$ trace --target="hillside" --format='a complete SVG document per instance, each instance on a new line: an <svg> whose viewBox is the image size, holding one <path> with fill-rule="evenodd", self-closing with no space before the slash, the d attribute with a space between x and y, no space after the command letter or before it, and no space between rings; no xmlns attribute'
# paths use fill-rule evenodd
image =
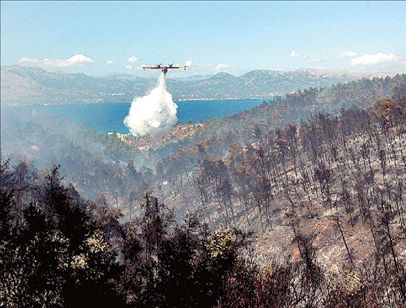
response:
<svg viewBox="0 0 406 308"><path fill-rule="evenodd" d="M339 113L341 108L366 108L381 97L391 96L400 101L406 94L406 75L399 75L392 78L384 78L364 79L319 90L314 88L294 93L271 103L265 103L253 109L219 119L206 121L201 125L189 128L176 127L172 133L157 140L129 137L121 139L99 134L64 120L24 107L2 106L1 121L1 132L2 154L23 160L27 159L40 168L49 167L49 161L53 160L60 163L65 176L77 184L77 189L93 198L100 190L113 193L116 179L120 182L120 195L125 203L132 185L126 179L128 170L125 166L132 160L138 174L135 181L139 186L137 195L142 194L144 179L148 184L152 173L143 174L145 168L155 170L158 162L166 165L173 175L182 173L195 166L206 155L225 156L231 143L243 144L254 141L270 130L290 124L299 124L318 112ZM93 177L101 172L98 178Z"/></svg>
<svg viewBox="0 0 406 308"><path fill-rule="evenodd" d="M72 74L57 72L50 72L34 67L12 66L2 66L1 71L1 99L3 103L10 104L57 103L86 103L109 102L130 102L136 96L144 95L155 85L156 79L144 78L126 74L113 75L102 77L95 77L82 74ZM210 77L202 76L180 79L168 79L167 86L169 91L176 100L237 98L267 98L311 87L325 87L338 83L346 82L357 78L360 76L343 73L337 74L328 74L328 72L312 71L297 71L287 72L256 70L237 77L226 73L219 73Z"/></svg>
<svg viewBox="0 0 406 308"><path fill-rule="evenodd" d="M313 87L321 88L330 86L337 83L341 83L356 79L356 76L348 75L343 73L336 76L325 75L308 71L300 71L286 72L263 70L256 70L237 77L227 73L219 73L210 78L191 83L184 89L173 88L175 95L185 99L192 94L194 98L203 98L207 97L214 98L252 98L256 97L265 98L282 95L302 89ZM185 96L182 91L188 91Z"/></svg>
<svg viewBox="0 0 406 308"><path fill-rule="evenodd" d="M347 92L348 104L359 101L356 105L333 114L318 113L298 123L263 126L242 122L241 131L215 136L204 130L211 124L206 122L187 143L183 142L156 165L156 170L144 170L132 161L125 163L122 159L131 155L132 141L99 137L78 128L68 134L40 129L41 138L33 139L38 132L33 122L26 122L26 126L15 125L19 137L29 146L30 142L45 142L33 152L44 151L41 147L53 146L52 153L43 160L63 160L67 182L60 178L58 165L47 171L37 170L32 163L20 162L12 168L7 160L0 165L0 239L2 244L0 250L3 304L7 306L34 306L38 302L57 307L85 305L128 307L231 307L268 307L359 307L402 306L406 297L405 282L406 248L405 234L406 146L404 137L406 128L405 84L398 78L378 79L364 86L359 82L336 89L342 95ZM318 97L328 104L334 101L312 89L289 97L302 108L286 110L300 112ZM378 85L388 86L383 93L392 94L363 105L361 99L381 93ZM272 107L265 104L252 111L270 118L287 115L260 112ZM83 198L91 187L95 202ZM10 122L24 121L22 112ZM151 190L164 204L151 196Z"/></svg>

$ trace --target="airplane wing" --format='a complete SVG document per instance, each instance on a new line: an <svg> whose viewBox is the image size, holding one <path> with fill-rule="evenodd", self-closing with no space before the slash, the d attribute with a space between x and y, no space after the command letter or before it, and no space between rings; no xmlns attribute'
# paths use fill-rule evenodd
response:
<svg viewBox="0 0 406 308"><path fill-rule="evenodd" d="M168 69L185 69L186 71L187 67L188 66L183 65L171 65L173 66L169 66Z"/></svg>
<svg viewBox="0 0 406 308"><path fill-rule="evenodd" d="M143 69L162 69L162 67L154 66L142 66Z"/></svg>
<svg viewBox="0 0 406 308"><path fill-rule="evenodd" d="M158 69L162 70L175 69L182 69L186 70L187 68L187 66L185 65L165 65L147 66L143 65L142 68L143 70L148 69Z"/></svg>

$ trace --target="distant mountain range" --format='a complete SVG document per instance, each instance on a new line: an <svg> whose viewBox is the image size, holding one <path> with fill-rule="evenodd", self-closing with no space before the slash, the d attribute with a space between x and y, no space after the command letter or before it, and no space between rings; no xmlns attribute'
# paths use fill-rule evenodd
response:
<svg viewBox="0 0 406 308"><path fill-rule="evenodd" d="M78 73L74 74L58 72L49 72L36 67L14 66L1 66L1 102L7 104L22 104L45 103L51 104L64 103L129 102L136 96L144 95L158 83L156 79L139 77L128 74L116 74L103 77L96 77ZM345 82L362 77L370 77L374 75L344 73L319 70L305 70L288 72L265 70L255 70L240 76L235 76L222 72L212 76L204 76L198 75L185 78L167 79L167 86L175 100L210 99L241 98L267 98L310 87L325 87L333 84Z"/></svg>

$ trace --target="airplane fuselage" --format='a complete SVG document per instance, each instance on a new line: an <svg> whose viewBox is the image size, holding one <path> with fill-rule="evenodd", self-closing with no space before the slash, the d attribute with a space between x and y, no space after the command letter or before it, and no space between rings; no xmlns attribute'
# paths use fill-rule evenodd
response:
<svg viewBox="0 0 406 308"><path fill-rule="evenodd" d="M174 65L172 64L168 66L157 65L155 66L145 66L141 67L145 70L146 69L159 69L166 75L169 69L179 69L183 68L185 71L187 68L187 66L185 65Z"/></svg>

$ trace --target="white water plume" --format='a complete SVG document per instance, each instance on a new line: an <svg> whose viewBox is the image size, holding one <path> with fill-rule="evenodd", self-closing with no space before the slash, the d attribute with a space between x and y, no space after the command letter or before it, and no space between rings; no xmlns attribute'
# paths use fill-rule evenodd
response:
<svg viewBox="0 0 406 308"><path fill-rule="evenodd" d="M132 103L128 115L124 118L124 123L129 129L132 135L140 137L141 136L149 135L153 137L158 137L169 132L172 127L177 123L177 105L173 102L171 94L166 89L166 79L164 74L161 74L158 85L146 96L135 98Z"/></svg>

